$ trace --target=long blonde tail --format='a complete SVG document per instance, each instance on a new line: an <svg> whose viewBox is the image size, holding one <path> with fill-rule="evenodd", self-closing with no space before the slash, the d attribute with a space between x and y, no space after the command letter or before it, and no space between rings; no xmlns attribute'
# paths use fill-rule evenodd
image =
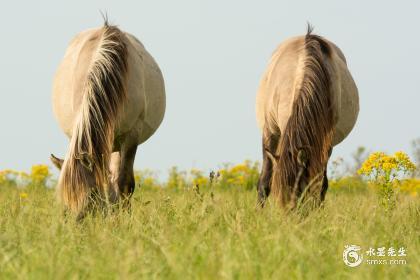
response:
<svg viewBox="0 0 420 280"><path fill-rule="evenodd" d="M105 22L95 55L93 53L92 62L88 71L79 113L75 122L69 149L60 176L58 187L60 200L70 210L75 213L80 213L88 204L93 195L108 195L108 184L109 162L114 139L114 131L121 109L127 98L126 90L127 64L127 47L124 33L116 27Z"/></svg>

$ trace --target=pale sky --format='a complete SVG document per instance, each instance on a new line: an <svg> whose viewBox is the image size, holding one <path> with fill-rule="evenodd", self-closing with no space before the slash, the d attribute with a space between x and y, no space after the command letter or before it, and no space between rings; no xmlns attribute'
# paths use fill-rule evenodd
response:
<svg viewBox="0 0 420 280"><path fill-rule="evenodd" d="M1 129L0 152L0 169L10 168L27 171L33 163L49 163L50 152L63 158L69 142L53 117L51 101L51 86L54 73L71 38L82 30L103 25L99 10L108 12L110 21L139 38L158 63L164 75L167 97L167 109L164 121L154 136L138 148L135 168L150 168L165 173L169 167L214 169L226 162L239 163L246 159L260 160L261 138L255 119L255 98L260 79L275 47L288 37L305 33L307 20L315 27L315 33L324 36L338 45L346 56L349 68L359 89L361 110L357 124L348 138L334 149L333 158L340 156L347 158L361 144L372 150L383 150L389 152L400 150L410 151L410 142L420 136L420 68L420 1L278 1L223 1L219 0L205 1L192 0L162 1L91 1L1 1L0 6L0 125Z"/></svg>

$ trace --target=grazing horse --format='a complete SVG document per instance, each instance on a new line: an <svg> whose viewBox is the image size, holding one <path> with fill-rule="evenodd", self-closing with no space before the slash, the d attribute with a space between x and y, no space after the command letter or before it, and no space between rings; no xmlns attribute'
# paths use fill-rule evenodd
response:
<svg viewBox="0 0 420 280"><path fill-rule="evenodd" d="M53 85L53 110L61 128L70 139L69 148L63 161L51 154L51 160L61 170L57 187L59 200L64 204L65 208L77 215L83 215L93 204L114 203L123 200L127 206L135 187L133 167L137 146L147 140L156 131L163 119L166 103L163 76L157 64L138 39L105 21L104 26L79 33L69 44L63 60L57 70Z"/></svg>
<svg viewBox="0 0 420 280"><path fill-rule="evenodd" d="M262 131L262 141L263 165L258 184L258 201L263 206L271 191L285 209L293 209L301 202L309 198L314 198L318 205L324 200L328 186L327 171L327 164L333 148L347 137L355 125L359 110L358 90L347 67L346 60L342 52L336 45L322 37L312 34L312 28L309 24L306 36L302 36L291 38L281 44L273 54L268 67L261 81L256 101L256 113L258 125Z"/></svg>

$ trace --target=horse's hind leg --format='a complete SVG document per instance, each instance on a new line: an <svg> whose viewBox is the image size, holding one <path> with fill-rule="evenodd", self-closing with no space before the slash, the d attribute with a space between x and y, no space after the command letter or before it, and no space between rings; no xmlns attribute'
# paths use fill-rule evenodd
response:
<svg viewBox="0 0 420 280"><path fill-rule="evenodd" d="M261 207L264 207L265 202L269 195L271 190L271 180L273 169L273 164L272 160L267 153L274 155L280 138L280 133L276 134L273 134L267 131L264 131L262 139L262 146L263 160L262 169L259 177L258 184L258 202Z"/></svg>
<svg viewBox="0 0 420 280"><path fill-rule="evenodd" d="M135 187L135 183L133 167L137 148L137 144L131 146L126 150L122 151L120 175L119 177L118 184L120 188L121 193L124 200L124 206L130 206L130 199L134 191Z"/></svg>
<svg viewBox="0 0 420 280"><path fill-rule="evenodd" d="M323 202L325 198L326 192L327 192L329 183L328 182L327 172L325 169L324 173L322 185L320 197L321 198L321 202Z"/></svg>
<svg viewBox="0 0 420 280"><path fill-rule="evenodd" d="M323 202L325 198L327 190L328 190L329 183L327 175L327 165L325 168L322 184L320 196L321 202ZM328 156L330 157L332 153L332 147L329 151Z"/></svg>

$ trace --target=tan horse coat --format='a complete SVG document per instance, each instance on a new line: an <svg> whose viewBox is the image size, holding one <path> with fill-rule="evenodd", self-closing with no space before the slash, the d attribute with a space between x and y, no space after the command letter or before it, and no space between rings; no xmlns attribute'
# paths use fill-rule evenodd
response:
<svg viewBox="0 0 420 280"><path fill-rule="evenodd" d="M263 133L263 169L261 173L259 185L259 199L263 204L272 187L285 205L293 199L293 192L302 193L305 187L298 180L306 176L305 182L308 183L316 173L324 174L323 190L321 195L323 200L328 183L326 176L327 161L333 147L345 139L351 131L355 125L359 110L358 90L347 67L346 60L341 50L334 44L324 38L311 34L312 30L309 26L308 35L291 38L282 43L273 54L268 67L261 81L256 100L256 114L258 124ZM326 123L329 117L325 115L330 110L332 118L332 124L325 124L324 130L331 126L331 131L325 133L333 135L330 141L327 136L320 136L316 123L323 119ZM292 115L301 123L300 131L291 127L290 119ZM288 177L294 179L291 186L279 186L279 181L286 182ZM285 132L293 142L282 143ZM304 159L311 153L320 157L316 159ZM321 100L324 95L329 104L322 104ZM319 119L304 119L315 114ZM308 143L308 139L317 139L317 143ZM330 92L315 92L323 88ZM305 91L310 98L300 96ZM326 106L323 114L320 105ZM311 151L304 153L298 153L306 149ZM301 101L300 109L296 106ZM292 205L297 202L291 201ZM290 143L300 143L291 145Z"/></svg>
<svg viewBox="0 0 420 280"><path fill-rule="evenodd" d="M53 85L53 110L61 128L71 140L69 150L64 161L52 156L53 162L62 169L58 184L59 197L65 206L77 214L81 214L95 193L109 201L116 202L120 197L128 199L134 190L133 166L137 145L143 143L157 130L163 119L166 105L164 83L162 74L156 62L140 42L133 36L105 23L105 27L88 30L80 33L70 42L63 60L58 68Z"/></svg>
<svg viewBox="0 0 420 280"><path fill-rule="evenodd" d="M115 140L124 137L129 137L138 144L145 142L156 130L163 120L165 109L165 93L163 77L158 65L139 40L129 33L125 33L128 50L128 73L127 86L128 100L124 106L115 134ZM81 32L70 42L62 62L59 66L53 84L53 110L60 126L68 137L71 138L75 120L77 116L83 95L83 88L92 57L98 45L102 28L98 28Z"/></svg>
<svg viewBox="0 0 420 280"><path fill-rule="evenodd" d="M257 122L260 129L263 130L267 115L274 119L280 131L284 130L292 110L293 102L296 97L297 89L300 85L302 81L304 73L303 61L306 55L304 44L305 36L299 36L287 40L280 45L273 54L269 65L262 78L258 92L256 102L256 110ZM333 69L332 85L334 94L332 95L336 119L334 135L334 146L340 143L346 138L353 128L356 122L359 110L359 104L358 91L355 83L347 67L346 60L341 50L335 44L325 39L330 44L333 50L333 57L329 62Z"/></svg>

